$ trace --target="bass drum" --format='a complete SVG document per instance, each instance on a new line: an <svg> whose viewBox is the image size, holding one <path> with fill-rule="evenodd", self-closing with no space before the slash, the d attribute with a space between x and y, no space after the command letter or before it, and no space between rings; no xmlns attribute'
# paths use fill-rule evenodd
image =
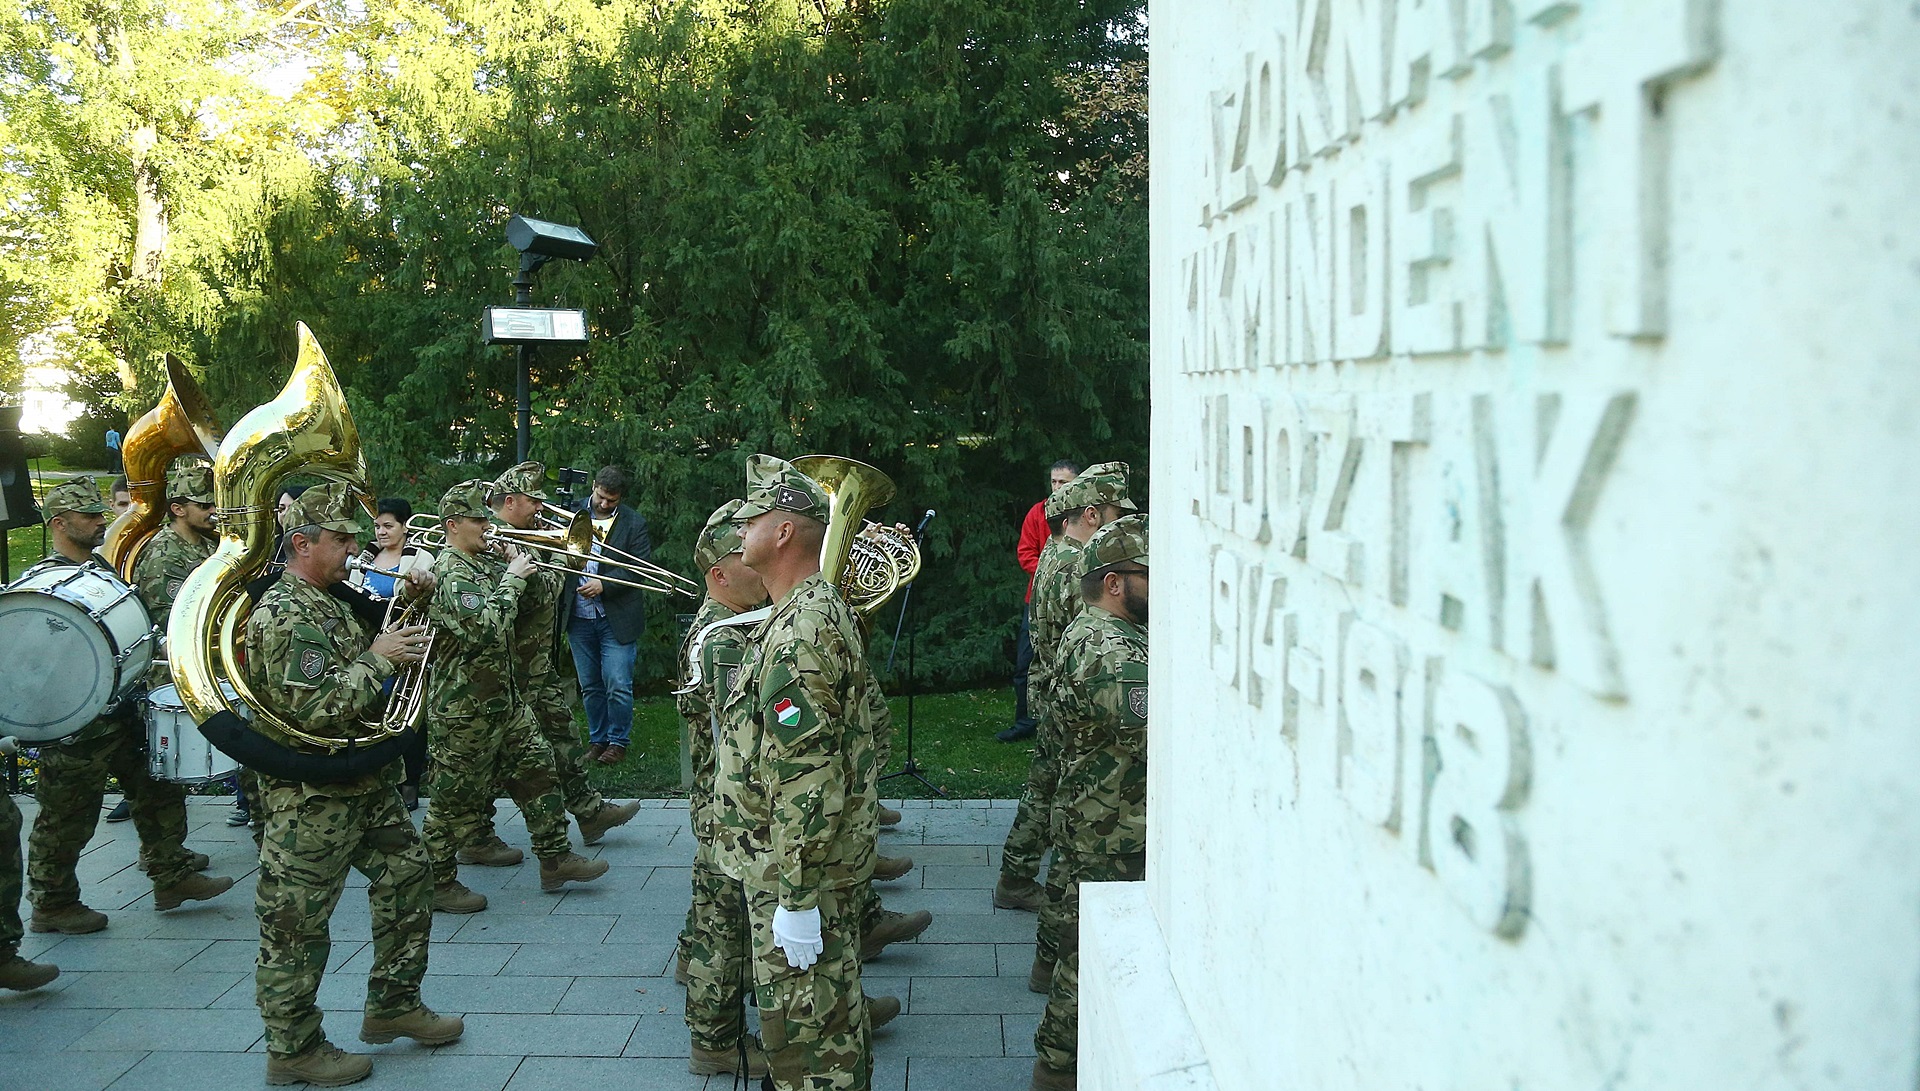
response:
<svg viewBox="0 0 1920 1091"><path fill-rule="evenodd" d="M150 773L154 779L172 783L199 784L223 779L239 771L240 764L212 746L191 718L174 684L166 684L151 691L143 701L148 747ZM222 683L221 688L230 706L239 707L238 695L230 685Z"/></svg>
<svg viewBox="0 0 1920 1091"><path fill-rule="evenodd" d="M0 735L15 735L24 743L49 743L80 736L102 716L138 694L152 662L159 634L134 589L110 570L95 564L82 566L43 563L34 566L0 593Z"/></svg>

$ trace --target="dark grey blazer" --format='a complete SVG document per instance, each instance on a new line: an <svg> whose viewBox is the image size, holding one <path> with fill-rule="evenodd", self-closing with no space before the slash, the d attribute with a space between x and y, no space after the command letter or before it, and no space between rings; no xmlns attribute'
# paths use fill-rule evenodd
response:
<svg viewBox="0 0 1920 1091"><path fill-rule="evenodd" d="M646 591L604 582L601 598L612 634L620 643L636 643L644 633L646 626ZM633 509L621 503L616 509L614 520L607 536L606 546L651 561L651 542L645 519ZM568 575L561 601L562 616L571 624L580 575ZM634 578L632 571L611 564L603 560L600 567L603 574L623 578ZM575 505L576 510L588 510L591 501L583 500Z"/></svg>

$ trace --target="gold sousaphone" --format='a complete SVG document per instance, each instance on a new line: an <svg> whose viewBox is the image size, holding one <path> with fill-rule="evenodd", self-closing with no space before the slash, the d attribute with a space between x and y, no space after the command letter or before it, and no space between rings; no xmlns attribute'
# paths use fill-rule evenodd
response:
<svg viewBox="0 0 1920 1091"><path fill-rule="evenodd" d="M294 740L331 751L390 738L409 726L405 714L363 723L361 733L350 739L316 735L282 717L249 689L241 662L241 646L252 604L244 585L262 572L270 561L275 541L276 501L284 479L296 474L347 483L363 496L367 493L367 471L357 430L334 372L309 328L298 323L298 354L294 372L277 398L250 411L232 428L214 456L214 476L220 541L215 553L188 576L175 600L168 627L172 675L182 701L195 721L202 724L226 711ZM395 692L418 691L419 677L397 679ZM238 699L223 694L221 681L231 686ZM423 676L425 663L409 668Z"/></svg>
<svg viewBox="0 0 1920 1091"><path fill-rule="evenodd" d="M109 526L100 553L123 578L130 581L139 555L167 518L166 476L172 462L183 455L197 455L213 460L218 441L218 419L188 369L170 354L164 360L169 381L158 403L129 427L122 451L132 506Z"/></svg>

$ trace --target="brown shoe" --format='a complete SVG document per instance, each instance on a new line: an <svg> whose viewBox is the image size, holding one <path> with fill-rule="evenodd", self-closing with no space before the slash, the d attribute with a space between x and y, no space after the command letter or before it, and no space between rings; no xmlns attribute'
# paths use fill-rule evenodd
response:
<svg viewBox="0 0 1920 1091"><path fill-rule="evenodd" d="M403 1015L394 1017L364 1016L360 1036L361 1041L372 1044L387 1044L400 1037L410 1038L423 1045L436 1046L450 1043L459 1039L464 1031L464 1020L455 1016L442 1016L423 1005Z"/></svg>
<svg viewBox="0 0 1920 1091"><path fill-rule="evenodd" d="M1029 972L1028 991L1044 995L1050 993L1054 964L1046 961L1037 953Z"/></svg>
<svg viewBox="0 0 1920 1091"><path fill-rule="evenodd" d="M678 957L674 977L676 984L686 986L689 981L690 959L683 953Z"/></svg>
<svg viewBox="0 0 1920 1091"><path fill-rule="evenodd" d="M459 863L491 867L503 867L516 866L524 860L524 853L520 849L507 845L497 834L475 845L458 850L455 857Z"/></svg>
<svg viewBox="0 0 1920 1091"><path fill-rule="evenodd" d="M161 911L174 909L188 901L199 901L210 900L234 886L234 879L225 876L210 877L194 873L179 882L164 888L156 887L153 894L155 909Z"/></svg>
<svg viewBox="0 0 1920 1091"><path fill-rule="evenodd" d="M541 860L541 890L550 892L559 890L568 882L590 882L604 875L611 867L605 860L591 860L571 852L562 855Z"/></svg>
<svg viewBox="0 0 1920 1091"><path fill-rule="evenodd" d="M996 885L992 901L996 908L1037 912L1046 902L1045 887L1031 879L1011 879L1003 874Z"/></svg>
<svg viewBox="0 0 1920 1091"><path fill-rule="evenodd" d="M882 805L878 806L878 825L885 827L895 827L901 822L903 817L900 811Z"/></svg>
<svg viewBox="0 0 1920 1091"><path fill-rule="evenodd" d="M891 996L874 997L870 996L865 998L865 1002L869 1017L870 1029L877 1030L890 1022L900 1014L902 1006L898 998Z"/></svg>
<svg viewBox="0 0 1920 1091"><path fill-rule="evenodd" d="M593 763L598 761L607 748L605 744L597 743L592 743L587 750L585 760L586 763Z"/></svg>
<svg viewBox="0 0 1920 1091"><path fill-rule="evenodd" d="M1057 1070L1041 1060L1035 1059L1030 1087L1032 1091L1077 1091L1077 1070Z"/></svg>
<svg viewBox="0 0 1920 1091"><path fill-rule="evenodd" d="M601 764L608 765L618 765L623 762L628 748L618 744L613 744L606 747L596 760Z"/></svg>
<svg viewBox="0 0 1920 1091"><path fill-rule="evenodd" d="M897 857L877 856L872 876L874 881L890 881L899 879L911 871L914 865L913 860L908 857Z"/></svg>
<svg viewBox="0 0 1920 1091"><path fill-rule="evenodd" d="M0 989L19 991L29 991L43 987L57 978L60 972L57 966L31 962L10 951L5 958L0 958Z"/></svg>
<svg viewBox="0 0 1920 1091"><path fill-rule="evenodd" d="M89 934L107 928L108 916L76 902L53 910L33 909L28 927L34 933L48 933L55 932L67 935Z"/></svg>
<svg viewBox="0 0 1920 1091"><path fill-rule="evenodd" d="M486 897L471 890L457 880L451 880L436 884L433 895L432 911L459 914L470 914L485 910L488 903Z"/></svg>
<svg viewBox="0 0 1920 1091"><path fill-rule="evenodd" d="M907 914L882 909L879 921L863 937L859 955L860 961L865 962L877 956L889 944L911 940L926 930L933 920L930 911L922 910Z"/></svg>
<svg viewBox="0 0 1920 1091"><path fill-rule="evenodd" d="M325 1087L340 1086L355 1083L366 1078L372 1072L372 1060L369 1056L346 1053L323 1039L320 1043L299 1054L288 1056L268 1053L266 1082L271 1085L302 1083Z"/></svg>
<svg viewBox="0 0 1920 1091"><path fill-rule="evenodd" d="M604 803L600 809L587 819L577 819L584 845L598 844L607 831L629 822L641 808L640 800L632 800L625 804L616 805L609 801Z"/></svg>
<svg viewBox="0 0 1920 1091"><path fill-rule="evenodd" d="M740 1052L737 1047L715 1050L703 1049L695 1044L690 1047L689 1072L698 1075L738 1074ZM749 1078L765 1077L769 1069L764 1048L757 1037L749 1037L747 1044L747 1065Z"/></svg>

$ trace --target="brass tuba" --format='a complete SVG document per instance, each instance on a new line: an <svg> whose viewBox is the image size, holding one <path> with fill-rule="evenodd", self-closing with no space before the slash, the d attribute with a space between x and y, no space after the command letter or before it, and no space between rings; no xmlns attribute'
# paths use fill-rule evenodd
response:
<svg viewBox="0 0 1920 1091"><path fill-rule="evenodd" d="M169 465L180 456L194 454L212 460L217 443L218 420L190 372L169 353L164 360L169 381L158 403L129 427L123 446L123 460L133 506L110 524L100 553L123 578L129 580L141 551L167 518L166 478Z"/></svg>
<svg viewBox="0 0 1920 1091"><path fill-rule="evenodd" d="M819 484L829 499L827 530L822 547L822 574L840 589L856 612L870 615L917 576L921 565L919 550L912 537L895 529L863 520L866 512L893 499L896 487L886 473L866 464L841 456L811 455L793 459L790 465Z"/></svg>
<svg viewBox="0 0 1920 1091"><path fill-rule="evenodd" d="M274 547L275 501L284 480L295 473L349 483L365 495L367 474L356 426L334 373L306 324L297 324L298 354L294 372L277 398L246 413L221 443L213 461L220 545L186 580L176 598L168 628L172 675L182 702L196 722L203 724L224 711L269 727L288 738L330 751L388 738L409 726L385 721L365 724L366 734L352 738L319 737L280 717L250 690L240 663L245 625L252 606L243 586L266 568ZM236 701L221 692L222 680L238 695Z"/></svg>

